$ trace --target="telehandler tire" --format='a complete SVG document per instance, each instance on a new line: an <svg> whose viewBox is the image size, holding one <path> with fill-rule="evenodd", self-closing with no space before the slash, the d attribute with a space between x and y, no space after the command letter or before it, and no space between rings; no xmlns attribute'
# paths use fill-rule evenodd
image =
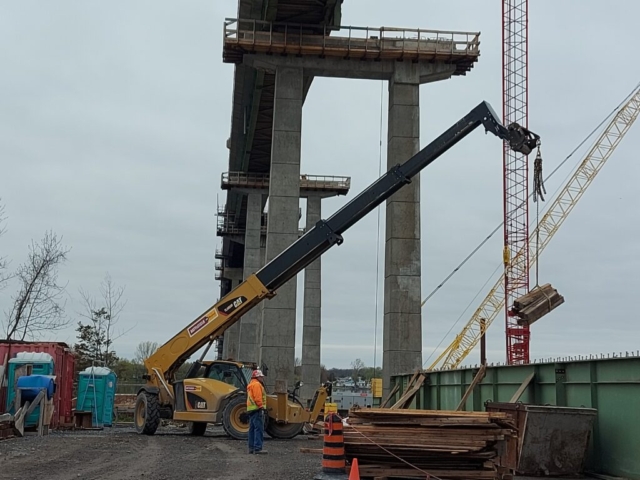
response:
<svg viewBox="0 0 640 480"><path fill-rule="evenodd" d="M205 422L191 422L190 427L190 434L194 436L202 436L206 433L207 423Z"/></svg>
<svg viewBox="0 0 640 480"><path fill-rule="evenodd" d="M134 414L134 422L135 428L138 434L153 435L156 431L160 423L160 419L159 404L157 395L142 390L138 395L136 399Z"/></svg>
<svg viewBox="0 0 640 480"><path fill-rule="evenodd" d="M246 409L246 395L242 394L235 396L228 402L223 411L222 420L223 427L226 433L233 438L239 440L245 440L248 438L249 424L249 418Z"/></svg>

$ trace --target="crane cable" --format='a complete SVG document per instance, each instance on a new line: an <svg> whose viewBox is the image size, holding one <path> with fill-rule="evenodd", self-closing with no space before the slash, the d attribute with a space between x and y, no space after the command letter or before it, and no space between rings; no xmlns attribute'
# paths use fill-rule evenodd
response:
<svg viewBox="0 0 640 480"><path fill-rule="evenodd" d="M536 205L536 237L535 254L536 260L535 264L536 272L535 276L536 280L536 287L539 286L539 220L540 207L539 209L540 202L537 200L545 201L543 194L547 194L544 184L544 180L542 174L542 160L540 148L540 141L538 138L537 153L534 162L534 178L533 200Z"/></svg>
<svg viewBox="0 0 640 480"><path fill-rule="evenodd" d="M376 255L376 277L375 300L374 340L374 353L373 378L376 378L377 358L377 337L378 327L379 305L379 274L380 252L380 244L381 228L380 224L381 212L381 204L377 208L377 232ZM379 167L378 178L382 177L382 153L383 131L383 107L384 85L384 80L381 80L380 87L380 109L379 132Z"/></svg>
<svg viewBox="0 0 640 480"><path fill-rule="evenodd" d="M422 308L434 295L438 291L484 246L493 236L497 232L501 229L504 224L504 220L469 253L462 262L449 273L441 283L437 285L421 303ZM625 104L634 91L640 87L640 81L633 89L631 93L616 107L583 139L547 177L543 179L542 186L544 181L548 181L593 135ZM528 198L532 198L535 193L535 189ZM542 173L540 168L540 175Z"/></svg>

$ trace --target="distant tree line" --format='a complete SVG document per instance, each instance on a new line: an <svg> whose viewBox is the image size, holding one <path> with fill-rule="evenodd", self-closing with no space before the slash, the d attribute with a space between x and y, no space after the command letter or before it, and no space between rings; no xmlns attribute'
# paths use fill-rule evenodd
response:
<svg viewBox="0 0 640 480"><path fill-rule="evenodd" d="M360 378L361 378L368 382L373 378L381 378L382 374L382 370L381 367L367 367L363 361L358 358L353 361L350 368L335 368L327 369L325 365L321 364L321 383L324 383L328 381L333 382L339 378L343 378L347 377L352 378L355 383ZM299 357L295 357L295 368L294 372L296 381L301 380L301 361Z"/></svg>

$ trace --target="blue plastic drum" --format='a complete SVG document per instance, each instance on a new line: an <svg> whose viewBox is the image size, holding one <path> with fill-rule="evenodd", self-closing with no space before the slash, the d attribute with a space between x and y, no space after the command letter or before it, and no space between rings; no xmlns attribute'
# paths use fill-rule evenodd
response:
<svg viewBox="0 0 640 480"><path fill-rule="evenodd" d="M47 399L51 399L53 397L55 390L54 381L51 376L43 375L29 375L19 377L17 381L17 388L21 389L21 398L22 402L27 401L33 401L36 397L42 388L46 388L47 394Z"/></svg>

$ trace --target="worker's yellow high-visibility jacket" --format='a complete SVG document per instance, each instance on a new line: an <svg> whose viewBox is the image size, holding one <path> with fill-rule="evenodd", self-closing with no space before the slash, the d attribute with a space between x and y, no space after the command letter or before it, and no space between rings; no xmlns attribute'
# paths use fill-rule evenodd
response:
<svg viewBox="0 0 640 480"><path fill-rule="evenodd" d="M251 411L259 409L266 409L266 392L263 385L256 379L252 379L248 385L247 390L247 411Z"/></svg>

